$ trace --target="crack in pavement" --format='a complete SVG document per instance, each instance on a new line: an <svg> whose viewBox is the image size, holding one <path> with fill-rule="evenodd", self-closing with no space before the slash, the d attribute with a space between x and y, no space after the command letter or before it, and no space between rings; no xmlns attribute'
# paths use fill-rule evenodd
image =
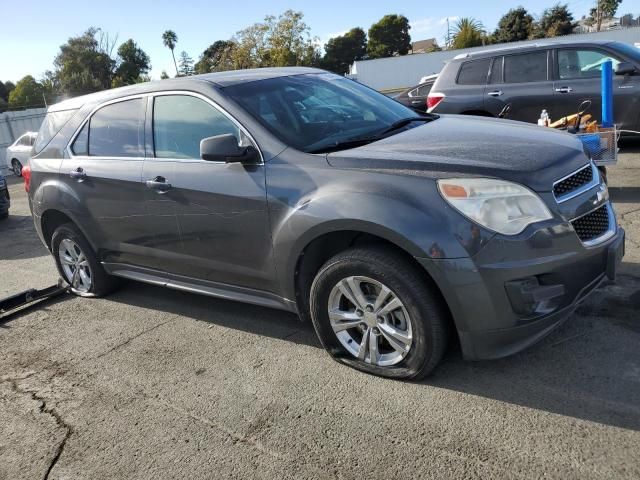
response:
<svg viewBox="0 0 640 480"><path fill-rule="evenodd" d="M174 316L169 319L154 326L144 330L122 342L118 344L106 351L92 358L94 359L98 359L125 346L135 339L152 331L166 324L175 320L178 316Z"/></svg>
<svg viewBox="0 0 640 480"><path fill-rule="evenodd" d="M8 383L13 391L18 394L27 395L34 401L39 402L39 408L37 412L51 416L54 420L57 427L63 429L65 432L64 438L57 446L44 475L42 480L48 480L50 474L56 465L64 450L67 442L73 432L72 428L61 416L54 407L48 407L47 400L39 395L36 391L22 389L18 382L32 376L36 372L29 372L22 376L12 378L5 376L1 377L0 380L3 383Z"/></svg>

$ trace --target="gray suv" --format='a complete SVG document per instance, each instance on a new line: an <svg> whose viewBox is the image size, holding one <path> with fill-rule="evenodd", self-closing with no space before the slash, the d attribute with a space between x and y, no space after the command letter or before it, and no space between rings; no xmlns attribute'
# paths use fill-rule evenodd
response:
<svg viewBox="0 0 640 480"><path fill-rule="evenodd" d="M527 122L536 123L543 109L547 110L552 119L557 119L577 112L583 100L591 100L592 104L589 112L596 120L601 121L601 66L604 61L611 60L614 67L614 112L615 122L619 128L640 131L640 49L618 42L574 42L576 43L539 45L484 51L461 55L446 64L429 94L428 102L429 112L465 114L496 117L510 103L508 118Z"/></svg>
<svg viewBox="0 0 640 480"><path fill-rule="evenodd" d="M113 289L118 277L294 312L312 321L322 344L336 360L370 373L396 378L421 378L438 364L451 338L457 338L467 359L490 359L512 354L538 341L568 317L578 302L608 277L613 278L624 249L624 231L618 226L605 185L577 139L570 135L505 121L456 116L420 115L387 97L350 80L317 69L287 68L227 72L141 84L71 99L50 107L24 175L35 227L74 294L87 297L104 295Z"/></svg>

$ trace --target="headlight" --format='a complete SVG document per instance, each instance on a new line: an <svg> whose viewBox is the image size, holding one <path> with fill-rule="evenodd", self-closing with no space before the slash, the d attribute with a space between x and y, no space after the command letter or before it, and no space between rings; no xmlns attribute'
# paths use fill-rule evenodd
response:
<svg viewBox="0 0 640 480"><path fill-rule="evenodd" d="M471 220L493 231L507 235L515 235L523 231L529 224L553 218L552 214L537 194L518 184L506 181L484 178L455 178L438 180L438 187L441 194L447 202Z"/></svg>

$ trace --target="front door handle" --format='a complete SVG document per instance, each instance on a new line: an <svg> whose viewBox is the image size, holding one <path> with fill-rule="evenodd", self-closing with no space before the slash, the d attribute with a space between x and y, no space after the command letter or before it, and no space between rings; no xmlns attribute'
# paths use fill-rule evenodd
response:
<svg viewBox="0 0 640 480"><path fill-rule="evenodd" d="M488 95L494 97L498 97L503 95L503 92L500 90L495 90L497 91L488 92Z"/></svg>
<svg viewBox="0 0 640 480"><path fill-rule="evenodd" d="M80 182L84 180L87 176L85 171L80 167L79 167L74 170L73 170L69 173L70 177Z"/></svg>
<svg viewBox="0 0 640 480"><path fill-rule="evenodd" d="M566 86L564 87L556 88L555 91L559 93L570 93L574 90L570 87Z"/></svg>
<svg viewBox="0 0 640 480"><path fill-rule="evenodd" d="M172 188L171 184L167 182L165 178L161 176L158 176L153 179L145 181L147 188L157 191L159 193L165 193Z"/></svg>
<svg viewBox="0 0 640 480"><path fill-rule="evenodd" d="M419 104L423 104L426 102L423 100L413 100L412 99L411 104L415 105Z"/></svg>

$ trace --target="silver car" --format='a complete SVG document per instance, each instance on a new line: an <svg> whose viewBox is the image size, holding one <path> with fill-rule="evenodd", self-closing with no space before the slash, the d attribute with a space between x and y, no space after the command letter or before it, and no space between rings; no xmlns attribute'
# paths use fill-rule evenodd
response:
<svg viewBox="0 0 640 480"><path fill-rule="evenodd" d="M32 148L35 142L37 136L37 132L27 132L21 136L12 144L7 148L6 155L6 165L12 170L16 176L21 176L22 167L28 164L28 161L31 155Z"/></svg>

